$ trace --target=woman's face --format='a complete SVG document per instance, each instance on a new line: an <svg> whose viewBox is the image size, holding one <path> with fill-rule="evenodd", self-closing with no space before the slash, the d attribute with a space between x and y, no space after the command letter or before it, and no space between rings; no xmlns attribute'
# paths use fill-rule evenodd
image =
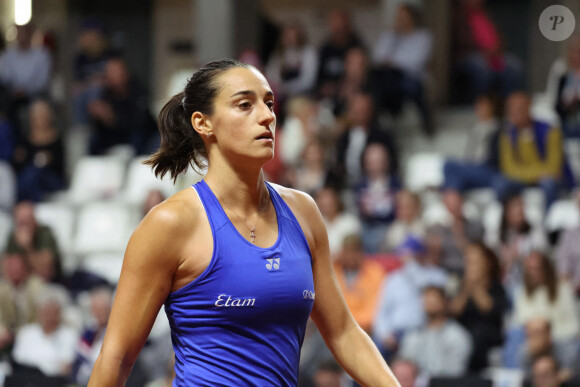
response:
<svg viewBox="0 0 580 387"><path fill-rule="evenodd" d="M414 197L411 193L407 192L402 192L397 195L396 202L396 210L397 218L406 222L411 222L417 217L419 210L419 206Z"/></svg>
<svg viewBox="0 0 580 387"><path fill-rule="evenodd" d="M286 48L293 47L297 47L299 42L299 37L300 33L299 28L293 25L289 25L284 28L282 35L282 45Z"/></svg>
<svg viewBox="0 0 580 387"><path fill-rule="evenodd" d="M466 273L465 277L473 279L474 278L489 277L489 268L485 257L483 252L476 246L467 246L465 253Z"/></svg>
<svg viewBox="0 0 580 387"><path fill-rule="evenodd" d="M540 254L533 252L525 261L525 268L527 276L531 284L535 286L541 286L544 282L544 278L542 264L542 258Z"/></svg>
<svg viewBox="0 0 580 387"><path fill-rule="evenodd" d="M247 162L249 157L264 163L274 157L274 141L276 122L276 117L273 111L274 97L270 87L264 76L255 69L233 68L218 76L219 90L214 102L214 113L210 116L205 116L205 128L213 134L209 139L208 150L211 158L211 153L215 145L230 161ZM203 136L207 132L201 132Z"/></svg>
<svg viewBox="0 0 580 387"><path fill-rule="evenodd" d="M320 210L322 215L326 218L333 218L338 212L338 204L336 194L330 189L323 189L317 194L316 201L318 206Z"/></svg>

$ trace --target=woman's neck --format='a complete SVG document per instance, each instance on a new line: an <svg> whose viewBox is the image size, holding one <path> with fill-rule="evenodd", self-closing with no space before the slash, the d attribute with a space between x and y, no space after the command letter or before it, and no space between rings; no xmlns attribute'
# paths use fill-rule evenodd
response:
<svg viewBox="0 0 580 387"><path fill-rule="evenodd" d="M208 170L205 180L210 187L224 203L227 207L242 215L250 215L258 211L263 212L269 201L269 196L263 172L261 168L257 170L241 169L235 169L227 165L217 165L210 163L212 166Z"/></svg>

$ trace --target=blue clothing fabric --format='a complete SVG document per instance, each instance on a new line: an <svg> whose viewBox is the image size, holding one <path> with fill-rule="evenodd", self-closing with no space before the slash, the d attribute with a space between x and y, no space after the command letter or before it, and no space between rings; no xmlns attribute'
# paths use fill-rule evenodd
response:
<svg viewBox="0 0 580 387"><path fill-rule="evenodd" d="M260 248L248 241L236 230L208 185L203 180L194 186L203 204L211 226L214 247L210 264L200 276L189 284L169 295L165 303L165 310L170 323L176 359L174 386L296 386L298 382L298 365L305 329L315 298L309 246L299 224L290 209L279 195L270 185L266 183L277 215L278 239L270 248Z"/></svg>

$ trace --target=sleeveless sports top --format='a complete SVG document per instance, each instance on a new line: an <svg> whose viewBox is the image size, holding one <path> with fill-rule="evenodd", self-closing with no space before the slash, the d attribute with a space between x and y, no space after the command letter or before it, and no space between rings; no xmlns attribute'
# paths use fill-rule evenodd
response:
<svg viewBox="0 0 580 387"><path fill-rule="evenodd" d="M310 250L302 229L288 206L274 189L266 183L277 216L278 238L270 248L260 248L248 241L236 230L208 185L203 180L193 186L197 192L208 216L213 238L213 253L209 265L201 275L189 284L170 294L165 302L165 310L170 323L175 354L175 373L174 386L297 386L299 358L307 321L315 299Z"/></svg>

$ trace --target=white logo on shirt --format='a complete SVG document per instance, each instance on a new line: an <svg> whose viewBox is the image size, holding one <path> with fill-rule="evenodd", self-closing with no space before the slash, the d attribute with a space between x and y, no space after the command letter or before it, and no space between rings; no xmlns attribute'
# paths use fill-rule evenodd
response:
<svg viewBox="0 0 580 387"><path fill-rule="evenodd" d="M233 298L225 294L222 294L218 296L216 301L214 305L217 307L245 307L254 306L255 302L255 298Z"/></svg>
<svg viewBox="0 0 580 387"><path fill-rule="evenodd" d="M266 268L269 270L273 270L271 269L278 270L280 266L280 258L274 258L272 259L266 259L268 263L266 263Z"/></svg>
<svg viewBox="0 0 580 387"><path fill-rule="evenodd" d="M315 292L310 290L304 290L303 293L303 298L306 300L314 300L315 298Z"/></svg>

